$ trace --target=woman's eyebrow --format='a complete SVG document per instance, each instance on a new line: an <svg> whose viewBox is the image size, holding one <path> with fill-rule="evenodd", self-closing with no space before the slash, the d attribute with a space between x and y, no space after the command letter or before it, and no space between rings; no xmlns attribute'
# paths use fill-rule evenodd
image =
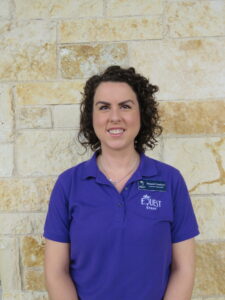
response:
<svg viewBox="0 0 225 300"><path fill-rule="evenodd" d="M94 104L97 105L102 104L106 105L110 105L110 103L105 101L98 101Z"/></svg>
<svg viewBox="0 0 225 300"><path fill-rule="evenodd" d="M130 103L134 104L134 101L130 99L123 101L118 104L121 105L125 104Z"/></svg>
<svg viewBox="0 0 225 300"><path fill-rule="evenodd" d="M126 104L129 103L133 103L134 105L134 101L130 99L117 103L120 105ZM102 104L106 105L110 105L112 104L106 101L98 101L94 104L97 105Z"/></svg>

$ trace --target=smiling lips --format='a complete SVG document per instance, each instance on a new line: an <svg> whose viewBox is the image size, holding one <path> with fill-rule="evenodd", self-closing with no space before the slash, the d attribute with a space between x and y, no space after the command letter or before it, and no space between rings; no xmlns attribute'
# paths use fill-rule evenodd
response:
<svg viewBox="0 0 225 300"><path fill-rule="evenodd" d="M114 136L118 136L122 135L125 130L121 128L110 128L112 129L108 129L107 131L110 135Z"/></svg>

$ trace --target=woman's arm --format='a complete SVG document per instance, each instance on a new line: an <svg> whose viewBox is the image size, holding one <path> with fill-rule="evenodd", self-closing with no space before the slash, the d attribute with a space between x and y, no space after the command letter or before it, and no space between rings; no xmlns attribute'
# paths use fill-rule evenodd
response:
<svg viewBox="0 0 225 300"><path fill-rule="evenodd" d="M194 238L192 238L178 243L174 243L172 247L172 264L171 273L165 295L163 299L166 300L189 300L191 299L194 282L195 270L195 243Z"/></svg>
<svg viewBox="0 0 225 300"><path fill-rule="evenodd" d="M45 270L45 281L47 290L49 294L50 300L60 300L64 299L69 300L78 300L78 298L75 287L70 276L69 271L69 250L70 244L66 243L61 243L49 240L46 239L44 268Z"/></svg>

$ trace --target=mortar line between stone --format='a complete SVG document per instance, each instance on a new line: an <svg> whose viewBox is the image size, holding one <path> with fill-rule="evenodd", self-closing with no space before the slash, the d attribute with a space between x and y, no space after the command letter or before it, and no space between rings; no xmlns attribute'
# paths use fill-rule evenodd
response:
<svg viewBox="0 0 225 300"><path fill-rule="evenodd" d="M11 210L2 211L1 209L0 214L0 215L11 214L19 214L23 215L24 214L31 214L35 215L35 214L39 215L41 214L45 214L47 209L48 209L48 202L50 201L47 201L46 203L46 209L41 211L42 210L31 210L31 209L26 211L24 210L13 210L9 211ZM50 197L50 192L49 194L49 199Z"/></svg>
<svg viewBox="0 0 225 300"><path fill-rule="evenodd" d="M103 0L102 4L103 2L103 12L102 10L103 14L103 17L106 18L107 18L107 1L105 0Z"/></svg>
<svg viewBox="0 0 225 300"><path fill-rule="evenodd" d="M166 0L165 0L162 2L163 8L162 20L163 24L163 39L166 40L168 39L168 31L169 33L166 20L166 16L167 4L168 4Z"/></svg>
<svg viewBox="0 0 225 300"><path fill-rule="evenodd" d="M203 134L183 135L169 134L163 135L166 141L166 139L173 139L175 138L180 139L198 139L215 138L224 138L225 136L225 132L224 134L220 133L222 134L217 133L219 134L215 134L209 133L211 134Z"/></svg>
<svg viewBox="0 0 225 300"><path fill-rule="evenodd" d="M128 42L144 43L148 43L152 41L155 42L159 41L163 41L168 42L168 41L172 42L173 40L188 41L197 40L195 39L201 40L218 39L218 38L223 40L225 39L225 35L223 36L212 36L206 37L202 36L196 37L190 37L172 38L168 37L168 39L164 39L163 36L158 38L139 39L119 40L108 40L86 41L68 42L62 42L61 45L67 45L86 44L90 44L90 45L98 43L104 44L111 43L117 43Z"/></svg>
<svg viewBox="0 0 225 300"><path fill-rule="evenodd" d="M62 42L61 45L69 46L78 45L90 45L103 44L103 45L107 44L118 43L135 42L142 42L159 41L163 41L163 37L161 36L159 37L152 38L140 39L133 39L113 40L96 40L86 41L68 42Z"/></svg>
<svg viewBox="0 0 225 300"><path fill-rule="evenodd" d="M190 193L191 197L195 198L196 197L200 198L211 197L217 197L215 198L219 197L217 198L223 197L223 199L221 200L225 201L225 197L224 199L225 193L216 194L214 193L208 193L206 194L191 194ZM200 199L203 201L204 201L204 199Z"/></svg>
<svg viewBox="0 0 225 300"><path fill-rule="evenodd" d="M57 70L56 74L57 80L61 78L60 69L60 57L59 53L60 49L59 45L60 47L60 43L59 30L60 22L56 22L56 66Z"/></svg>
<svg viewBox="0 0 225 300"><path fill-rule="evenodd" d="M22 268L23 270L22 264L22 260L20 246L20 241L19 237L16 237L16 241L18 249L18 261L19 259L18 265L19 269L20 283L20 290L22 290L23 286L23 273ZM13 236L14 238L14 235Z"/></svg>
<svg viewBox="0 0 225 300"><path fill-rule="evenodd" d="M15 19L16 19L15 16L16 7L15 0L11 0L10 3L10 19L12 23L14 18Z"/></svg>
<svg viewBox="0 0 225 300"><path fill-rule="evenodd" d="M164 138L163 134L160 138L160 160L163 161L164 161Z"/></svg>
<svg viewBox="0 0 225 300"><path fill-rule="evenodd" d="M203 240L199 239L198 241L197 237L195 240L197 240L195 241L201 244L208 243L224 243L225 241L224 237L223 239L201 239Z"/></svg>
<svg viewBox="0 0 225 300"><path fill-rule="evenodd" d="M163 14L161 13L149 14L141 15L143 14L127 15L120 15L110 16L104 15L104 6L103 8L103 15L93 16L86 16L66 17L41 17L27 18L22 18L17 21L19 21L23 22L30 21L46 21L44 22L52 21L56 21L75 22L81 20L87 21L90 20L95 20L114 19L123 19L142 18L148 18L160 16Z"/></svg>
<svg viewBox="0 0 225 300"><path fill-rule="evenodd" d="M224 39L225 37L225 35L208 35L210 36L204 35L206 36L188 36L176 37L168 36L168 39L172 41L175 40L196 40L196 39L200 40L217 39Z"/></svg>
<svg viewBox="0 0 225 300"><path fill-rule="evenodd" d="M15 96L15 86L12 86L11 89L11 97L12 97L11 101L13 116L13 127L12 131L13 137L13 165L12 176L14 177L17 173L17 168L16 151L16 139L17 135L16 128L16 120L17 112Z"/></svg>

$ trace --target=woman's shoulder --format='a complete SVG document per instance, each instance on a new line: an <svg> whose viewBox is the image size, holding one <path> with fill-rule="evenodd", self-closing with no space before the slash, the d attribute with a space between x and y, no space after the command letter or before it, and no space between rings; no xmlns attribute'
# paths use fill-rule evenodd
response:
<svg viewBox="0 0 225 300"><path fill-rule="evenodd" d="M153 164L155 168L156 168L159 173L170 174L179 175L180 173L180 172L176 167L169 164L160 160L152 158L147 155L145 155L145 164L149 165L150 168Z"/></svg>

